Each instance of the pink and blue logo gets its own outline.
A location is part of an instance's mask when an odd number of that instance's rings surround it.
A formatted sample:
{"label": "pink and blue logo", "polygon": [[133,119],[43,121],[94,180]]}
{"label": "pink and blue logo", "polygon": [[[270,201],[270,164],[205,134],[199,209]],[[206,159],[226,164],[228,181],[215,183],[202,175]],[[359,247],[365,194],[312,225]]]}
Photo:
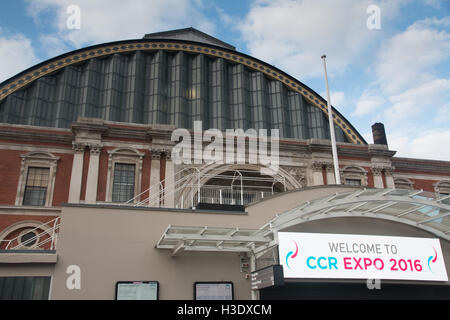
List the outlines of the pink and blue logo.
{"label": "pink and blue logo", "polygon": [[433,246],[434,253],[434,257],[433,255],[428,258],[428,266],[431,272],[433,272],[430,265],[430,262],[435,263],[437,260],[437,252],[435,248]]}
{"label": "pink and blue logo", "polygon": [[298,247],[297,243],[293,240],[292,241],[295,246],[295,251],[289,251],[286,255],[286,265],[291,271],[291,268],[289,264],[289,259],[293,259],[297,257],[298,251]]}

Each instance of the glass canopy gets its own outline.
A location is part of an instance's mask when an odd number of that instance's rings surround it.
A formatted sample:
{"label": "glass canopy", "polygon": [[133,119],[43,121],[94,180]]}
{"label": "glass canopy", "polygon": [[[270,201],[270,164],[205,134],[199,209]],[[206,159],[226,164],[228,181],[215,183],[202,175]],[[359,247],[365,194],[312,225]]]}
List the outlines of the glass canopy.
{"label": "glass canopy", "polygon": [[352,192],[338,193],[322,198],[306,202],[290,210],[278,215],[258,229],[218,228],[183,226],[169,226],[163,234],[156,247],[162,249],[172,249],[172,255],[176,255],[182,251],[250,252],[257,254],[261,253],[277,245],[276,233],[291,226],[314,220],[336,217],[366,217],[383,219],[407,224],[429,232],[443,239],[450,240],[450,196],[443,196],[420,190],[386,189],[363,189]]}

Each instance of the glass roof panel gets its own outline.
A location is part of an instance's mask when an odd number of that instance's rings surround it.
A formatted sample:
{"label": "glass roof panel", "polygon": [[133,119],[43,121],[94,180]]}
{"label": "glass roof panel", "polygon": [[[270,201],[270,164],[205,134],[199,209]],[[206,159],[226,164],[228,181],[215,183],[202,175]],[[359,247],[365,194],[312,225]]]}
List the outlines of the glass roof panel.
{"label": "glass roof panel", "polygon": [[445,223],[431,222],[426,223],[425,225],[433,228],[443,232],[446,233],[450,232],[450,221],[447,219]]}
{"label": "glass roof panel", "polygon": [[395,189],[388,193],[389,196],[403,196],[408,194],[412,191],[411,190],[401,189]]}

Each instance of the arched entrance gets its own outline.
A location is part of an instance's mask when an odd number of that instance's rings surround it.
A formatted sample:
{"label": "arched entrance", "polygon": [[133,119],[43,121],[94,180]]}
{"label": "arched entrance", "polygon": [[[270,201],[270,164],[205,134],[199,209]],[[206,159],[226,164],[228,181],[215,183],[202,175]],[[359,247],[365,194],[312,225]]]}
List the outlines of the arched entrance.
{"label": "arched entrance", "polygon": [[178,208],[194,207],[199,203],[231,205],[237,205],[244,206],[261,200],[268,196],[278,193],[302,187],[291,175],[281,168],[276,172],[271,175],[261,173],[261,166],[255,165],[207,165],[202,167],[189,167],[182,170],[180,175],[176,176],[177,186],[178,193],[176,197],[178,200]]}

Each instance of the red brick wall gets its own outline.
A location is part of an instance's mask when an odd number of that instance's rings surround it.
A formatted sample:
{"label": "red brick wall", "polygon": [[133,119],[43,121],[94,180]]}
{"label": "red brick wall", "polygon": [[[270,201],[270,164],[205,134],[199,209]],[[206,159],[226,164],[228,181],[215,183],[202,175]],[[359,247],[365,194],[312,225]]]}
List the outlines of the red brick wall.
{"label": "red brick wall", "polygon": [[[26,150],[0,150],[0,181],[2,182],[0,185],[0,204],[5,205],[14,205],[19,181],[21,164],[21,156],[29,152]],[[52,203],[54,206],[58,206],[62,203],[67,202],[69,190],[71,173],[73,158],[73,154],[59,154],[55,153],[53,154],[61,159],[57,163],[55,184],[54,191],[54,195]]]}
{"label": "red brick wall", "polygon": [[9,150],[0,150],[0,182],[0,204],[5,205],[14,205],[15,203],[19,177],[20,176],[21,160],[20,155],[26,153],[25,151]]}
{"label": "red brick wall", "polygon": [[368,187],[374,187],[374,179],[373,174],[371,170],[371,168],[367,167],[363,167],[367,172],[367,179]]}
{"label": "red brick wall", "polygon": [[[109,158],[108,151],[116,148],[114,147],[103,147],[100,154],[99,168],[99,172],[97,196],[97,201],[106,201],[106,188],[108,176],[108,164]],[[141,186],[141,193],[149,188],[150,180],[150,154],[149,150],[143,149],[139,149],[138,151],[144,154],[142,165]],[[148,192],[141,195],[141,201],[148,197]]]}
{"label": "red brick wall", "polygon": [[323,185],[326,185],[327,183],[327,174],[326,167],[324,166],[322,166],[322,170],[321,171],[322,175]]}
{"label": "red brick wall", "polygon": [[57,162],[56,176],[54,190],[53,200],[52,205],[55,206],[59,206],[63,203],[67,203],[68,199],[70,184],[71,175],[73,160],[73,154],[54,154],[61,159]]}
{"label": "red brick wall", "polygon": [[410,180],[414,183],[413,188],[418,190],[422,189],[425,191],[435,192],[434,191],[433,183],[434,184],[438,182],[438,180],[431,180],[415,179],[411,179],[410,177],[409,181]]}
{"label": "red brick wall", "polygon": [[56,218],[55,216],[33,215],[17,215],[1,214],[0,217],[0,232],[4,230],[6,228],[15,223],[22,221],[35,221],[39,223],[45,223],[51,220]]}
{"label": "red brick wall", "polygon": [[100,153],[99,166],[98,184],[97,195],[97,201],[106,201],[106,186],[107,182],[108,166],[108,158],[109,156],[107,151],[114,148],[107,147],[103,147]]}
{"label": "red brick wall", "polygon": [[86,188],[87,182],[87,178],[89,166],[90,154],[90,152],[87,148],[84,153],[83,163],[82,178],[82,184],[81,189],[80,200],[85,200]]}

